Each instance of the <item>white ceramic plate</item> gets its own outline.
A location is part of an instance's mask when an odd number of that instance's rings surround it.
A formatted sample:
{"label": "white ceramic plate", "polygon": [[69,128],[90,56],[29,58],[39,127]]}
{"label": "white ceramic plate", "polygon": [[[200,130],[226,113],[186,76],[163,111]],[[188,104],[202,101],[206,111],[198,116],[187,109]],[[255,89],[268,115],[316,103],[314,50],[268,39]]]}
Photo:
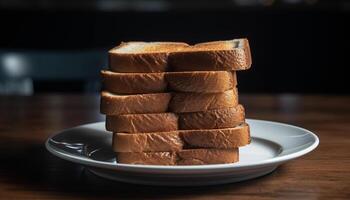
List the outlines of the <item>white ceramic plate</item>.
{"label": "white ceramic plate", "polygon": [[261,176],[269,173],[276,169],[279,165],[287,161],[304,155],[316,148],[319,144],[319,140],[317,136],[308,130],[298,127],[286,124],[268,121],[247,119],[251,129],[252,143],[249,145],[240,149],[240,162],[231,164],[180,166],[136,165],[120,164],[116,162],[114,153],[111,148],[112,133],[105,131],[104,122],[93,123],[80,126],[65,130],[49,138],[46,142],[46,148],[55,155],[63,159],[84,165],[92,172],[97,175],[102,177],[119,181],[139,184],[156,185],[188,186],[203,185],[211,185],[228,183],[241,181]]}

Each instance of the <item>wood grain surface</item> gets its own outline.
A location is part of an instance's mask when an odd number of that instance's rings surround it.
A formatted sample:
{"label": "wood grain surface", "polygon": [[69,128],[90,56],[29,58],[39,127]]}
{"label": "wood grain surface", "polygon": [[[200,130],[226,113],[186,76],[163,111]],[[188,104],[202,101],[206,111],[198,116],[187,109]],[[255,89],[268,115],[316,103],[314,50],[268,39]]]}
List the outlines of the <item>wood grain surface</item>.
{"label": "wood grain surface", "polygon": [[247,117],[285,122],[303,127],[316,133],[320,138],[320,146],[313,152],[303,157],[280,166],[275,172],[263,177],[239,183],[205,187],[158,187],[134,185],[105,180],[89,173],[81,166],[60,159],[47,152],[44,146],[44,141],[49,135],[62,129],[87,123],[105,120],[103,116],[99,114],[99,96],[94,96],[56,94],[27,97],[0,97],[0,199],[144,199],[250,199],[350,199],[350,97],[332,96],[315,96],[281,95],[276,96],[260,95],[241,95],[240,100],[247,110]]}

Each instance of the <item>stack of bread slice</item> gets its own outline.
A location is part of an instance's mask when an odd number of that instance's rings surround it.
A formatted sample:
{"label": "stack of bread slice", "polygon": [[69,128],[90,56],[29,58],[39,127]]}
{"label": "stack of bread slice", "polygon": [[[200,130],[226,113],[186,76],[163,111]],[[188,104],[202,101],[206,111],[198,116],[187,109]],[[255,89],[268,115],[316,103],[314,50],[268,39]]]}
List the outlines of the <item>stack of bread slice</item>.
{"label": "stack of bread slice", "polygon": [[251,68],[251,58],[249,46],[247,39],[236,39],[234,40],[202,43],[191,46],[185,43],[167,42],[131,42],[123,43],[109,51],[109,69],[101,72],[104,90],[101,94],[101,113],[106,114],[106,130],[113,132],[113,148],[117,156],[117,162],[131,164],[170,165],[194,165],[232,163],[239,161],[239,148],[250,143],[249,125],[245,123],[245,113],[244,108],[238,101],[236,71]]}

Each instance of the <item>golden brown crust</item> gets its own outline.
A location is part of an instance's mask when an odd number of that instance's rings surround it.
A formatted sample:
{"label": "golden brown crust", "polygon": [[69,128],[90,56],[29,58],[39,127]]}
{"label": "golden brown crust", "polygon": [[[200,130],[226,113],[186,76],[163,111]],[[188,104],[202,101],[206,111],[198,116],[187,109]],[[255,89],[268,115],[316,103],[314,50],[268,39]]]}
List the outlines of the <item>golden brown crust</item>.
{"label": "golden brown crust", "polygon": [[226,91],[221,93],[173,93],[172,98],[169,104],[169,110],[176,113],[193,112],[205,111],[210,110],[227,108],[234,107],[238,106],[238,95],[236,87],[235,89]]}
{"label": "golden brown crust", "polygon": [[183,147],[183,142],[180,136],[176,130],[172,132],[167,132],[149,133],[141,134],[119,133],[114,133],[113,140],[113,150],[116,152],[152,152],[175,151],[180,151]]}
{"label": "golden brown crust", "polygon": [[173,151],[177,151],[186,148],[200,148],[223,149],[230,149],[244,146],[250,143],[250,134],[249,127],[247,124],[243,124],[234,128],[218,129],[192,130],[186,130],[165,132],[143,133],[114,133],[113,138],[113,148],[115,152],[152,152]]}
{"label": "golden brown crust", "polygon": [[198,112],[182,113],[177,114],[173,113],[158,113],[136,114],[108,115],[106,117],[106,130],[113,132],[126,133],[139,133],[162,132],[181,130],[211,129],[230,128],[235,127],[245,122],[245,115],[243,105],[239,105],[236,107]]}
{"label": "golden brown crust", "polygon": [[[169,65],[171,65],[172,71],[212,71],[227,70],[231,71],[245,70],[250,68],[252,62],[250,50],[249,43],[247,39],[238,39],[240,40],[225,41],[221,41],[223,48],[219,49],[220,41],[208,43],[199,44],[186,48],[189,50],[174,52],[169,55]],[[241,42],[237,48],[234,47],[230,49],[227,48],[227,43],[233,43],[237,41]],[[210,44],[215,44],[212,48]]]}
{"label": "golden brown crust", "polygon": [[101,103],[100,110],[102,114],[111,115],[131,114],[140,113],[161,113],[167,111],[169,102],[171,98],[171,93],[144,94],[134,95],[114,95],[108,92],[101,92]]}
{"label": "golden brown crust", "polygon": [[210,93],[217,93],[226,91],[232,89],[237,85],[237,81],[235,72],[219,71],[210,71],[188,72],[178,72],[156,73],[119,73],[103,70],[101,72],[102,82],[105,90],[117,94],[140,94],[157,93],[166,92],[168,84],[169,86],[169,90],[183,92]]}
{"label": "golden brown crust", "polygon": [[[149,43],[139,42],[129,42],[127,43],[123,43],[109,51],[109,67],[111,71],[118,72],[163,72],[168,71],[168,58],[169,52],[177,51],[189,45],[184,43],[162,42]],[[144,47],[140,47],[141,49],[140,51],[138,48],[137,52],[131,52],[123,53],[116,51],[126,46],[135,43],[142,43]],[[160,51],[155,51],[152,45],[162,50]]]}
{"label": "golden brown crust", "polygon": [[167,88],[167,83],[165,79],[164,73],[117,73],[109,71],[102,70],[101,72],[102,82],[105,90],[113,93],[120,94],[137,94],[158,93],[165,92]]}
{"label": "golden brown crust", "polygon": [[234,128],[218,129],[191,130],[183,130],[179,132],[184,143],[185,144],[190,147],[203,148],[231,149],[244,146],[250,144],[250,132],[248,124],[243,124]]}
{"label": "golden brown crust", "polygon": [[234,148],[236,149],[192,149],[180,151],[177,154],[178,158],[177,165],[196,165],[215,164],[219,164],[234,163],[239,161],[239,152],[238,148]]}
{"label": "golden brown crust", "polygon": [[177,159],[176,152],[146,152],[148,153],[140,152],[119,152],[121,153],[117,153],[117,163],[130,164],[153,165],[176,165]]}
{"label": "golden brown crust", "polygon": [[178,130],[178,116],[173,113],[156,113],[152,114],[130,114],[124,115],[106,116],[106,129],[111,132],[128,133],[139,133],[162,132],[173,131]]}
{"label": "golden brown crust", "polygon": [[217,93],[226,91],[234,88],[237,84],[236,76],[235,72],[221,71],[199,71],[195,72],[170,72],[165,74],[165,77],[168,83],[169,87],[172,91],[186,92],[205,93]]}
{"label": "golden brown crust", "polygon": [[[193,46],[183,43],[172,43],[168,42],[150,43],[138,42],[143,44],[134,52],[119,52],[117,50],[137,42],[124,43],[109,51],[109,67],[112,71],[119,72],[154,72],[177,71],[210,71],[227,70],[232,71],[249,69],[252,62],[250,49],[248,39],[236,39],[238,40],[224,41],[219,41],[204,43],[200,43]],[[236,46],[237,41],[239,45]],[[171,64],[171,70],[169,67]]]}
{"label": "golden brown crust", "polygon": [[184,150],[177,152],[129,152],[117,153],[117,163],[131,164],[154,165],[193,165],[216,164],[233,163],[239,161],[239,151],[236,147],[236,149],[194,149]]}
{"label": "golden brown crust", "polygon": [[168,65],[167,63],[168,53],[153,53],[151,54],[109,54],[109,66],[111,71],[118,72],[130,72],[128,73],[137,72],[139,73],[144,72],[163,72],[168,71]]}
{"label": "golden brown crust", "polygon": [[244,108],[241,104],[236,107],[228,108],[212,110],[205,111],[201,112],[185,113],[180,113],[178,121],[180,130],[203,129],[210,129],[229,128],[238,126],[240,124],[244,123],[245,119],[245,113]]}

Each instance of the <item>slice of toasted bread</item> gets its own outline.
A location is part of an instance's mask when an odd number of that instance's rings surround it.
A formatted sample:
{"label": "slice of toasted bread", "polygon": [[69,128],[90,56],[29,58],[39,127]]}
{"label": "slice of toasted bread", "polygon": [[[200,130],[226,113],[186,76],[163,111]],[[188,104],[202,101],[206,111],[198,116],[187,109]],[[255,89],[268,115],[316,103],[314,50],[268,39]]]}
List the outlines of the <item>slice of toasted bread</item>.
{"label": "slice of toasted bread", "polygon": [[116,158],[118,163],[127,164],[151,165],[176,165],[177,161],[177,156],[176,152],[172,152],[166,151],[168,152],[122,152],[116,153],[117,158]]}
{"label": "slice of toasted bread", "polygon": [[179,150],[183,148],[202,148],[225,149],[230,149],[244,146],[250,143],[250,133],[248,124],[242,124],[234,128],[218,129],[190,130],[186,130],[165,132],[143,133],[114,133],[113,140],[113,148],[115,152],[153,152],[172,151]]}
{"label": "slice of toasted bread", "polygon": [[203,129],[211,129],[228,128],[235,127],[245,122],[245,115],[244,108],[241,104],[236,107],[220,109],[210,110],[199,112],[183,113],[179,113],[179,117],[178,122],[180,130]]}
{"label": "slice of toasted bread", "polygon": [[168,56],[169,52],[175,52],[183,49],[189,45],[185,43],[171,42],[123,42],[118,46],[114,48],[109,51],[109,66],[112,71],[119,72],[163,72],[168,71]]}
{"label": "slice of toasted bread", "polygon": [[232,89],[237,85],[237,81],[235,72],[219,71],[208,71],[186,72],[149,73],[118,73],[105,70],[101,71],[102,82],[105,90],[117,94],[140,94],[157,93],[166,92],[168,84],[169,86],[169,90],[173,91],[186,92],[209,93],[217,93]]}
{"label": "slice of toasted bread", "polygon": [[180,51],[176,52],[172,52],[169,56],[169,63],[173,71],[209,71],[228,70],[230,71],[245,70],[250,68],[252,62],[250,49],[248,39],[233,39],[235,40],[220,41],[201,43],[186,48]]}
{"label": "slice of toasted bread", "polygon": [[184,150],[177,152],[177,158],[178,156],[177,165],[200,165],[213,164],[217,164],[234,163],[239,161],[239,152],[238,148],[234,148],[236,149],[194,149]]}
{"label": "slice of toasted bread", "polygon": [[139,133],[162,132],[181,130],[204,129],[208,129],[231,128],[237,126],[245,122],[245,115],[243,105],[239,105],[236,107],[204,111],[200,112],[182,113],[177,114],[173,113],[159,113],[137,114],[108,115],[106,117],[106,129],[111,132],[130,133]]}
{"label": "slice of toasted bread", "polygon": [[236,87],[235,89],[226,91],[221,93],[173,93],[172,98],[169,104],[169,110],[176,113],[193,112],[197,112],[210,110],[227,108],[234,107],[238,106],[238,95]]}
{"label": "slice of toasted bread", "polygon": [[183,149],[183,142],[178,132],[176,131],[171,131],[169,132],[143,133],[132,134],[130,133],[114,133],[113,138],[113,150],[116,152],[153,152],[174,151],[178,151]]}
{"label": "slice of toasted bread", "polygon": [[217,129],[213,129],[191,130],[183,130],[179,131],[184,144],[188,147],[197,148],[209,148],[226,149],[230,149],[244,146],[250,144],[251,139],[250,134],[249,125],[245,123],[240,125],[233,128]]}
{"label": "slice of toasted bread", "polygon": [[117,163],[131,164],[152,165],[195,165],[214,164],[218,164],[231,163],[238,162],[239,158],[239,151],[236,147],[236,149],[193,149],[183,150],[176,152],[127,152],[117,153]]}
{"label": "slice of toasted bread", "polygon": [[170,72],[165,74],[165,77],[168,83],[169,89],[173,91],[184,92],[207,93],[217,93],[226,91],[235,88],[237,84],[237,81],[235,72],[221,71],[198,71],[194,72]]}
{"label": "slice of toasted bread", "polygon": [[167,83],[165,79],[164,73],[117,73],[109,71],[103,70],[101,72],[102,82],[105,90],[113,93],[120,94],[139,94],[158,93],[165,92],[167,88]]}
{"label": "slice of toasted bread", "polygon": [[161,113],[167,111],[169,102],[171,98],[171,93],[144,94],[132,95],[117,95],[104,91],[101,94],[101,101],[100,110],[102,114],[111,115],[132,114],[141,113],[139,114],[146,113]]}
{"label": "slice of toasted bread", "polygon": [[173,113],[152,113],[148,114],[128,114],[124,115],[106,116],[106,129],[111,132],[132,133],[162,132],[173,131],[178,130],[178,116]]}

